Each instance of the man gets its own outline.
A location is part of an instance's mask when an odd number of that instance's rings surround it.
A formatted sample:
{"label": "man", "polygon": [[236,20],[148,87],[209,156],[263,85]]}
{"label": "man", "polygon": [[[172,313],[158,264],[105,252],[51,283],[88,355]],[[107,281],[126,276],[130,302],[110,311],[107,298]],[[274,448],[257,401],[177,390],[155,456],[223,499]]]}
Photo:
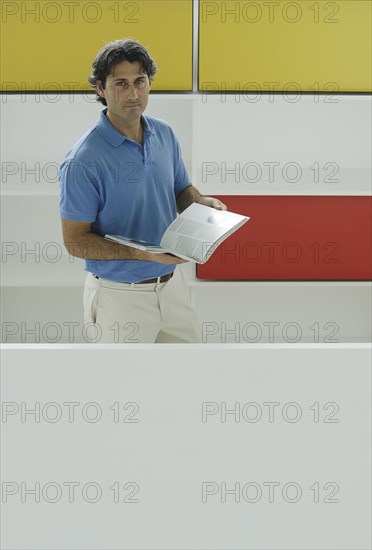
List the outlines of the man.
{"label": "man", "polygon": [[190,183],[183,161],[178,141],[169,125],[164,121],[142,114],[146,108],[151,84],[157,68],[148,51],[136,41],[128,39],[111,42],[101,49],[93,63],[93,71],[88,80],[95,89],[97,98],[106,108],[101,112],[98,122],[71,149],[61,165],[60,174],[61,195],[60,208],[64,243],[69,253],[86,261],[85,268],[88,272],[84,288],[85,323],[93,325],[95,341],[116,343],[139,342],[201,342],[200,328],[195,312],[190,303],[188,290],[181,271],[175,267],[185,261],[170,254],[153,254],[108,241],[102,237],[107,233],[119,234],[157,244],[176,215],[194,202],[220,209],[226,209],[225,205],[216,199],[201,195]]}

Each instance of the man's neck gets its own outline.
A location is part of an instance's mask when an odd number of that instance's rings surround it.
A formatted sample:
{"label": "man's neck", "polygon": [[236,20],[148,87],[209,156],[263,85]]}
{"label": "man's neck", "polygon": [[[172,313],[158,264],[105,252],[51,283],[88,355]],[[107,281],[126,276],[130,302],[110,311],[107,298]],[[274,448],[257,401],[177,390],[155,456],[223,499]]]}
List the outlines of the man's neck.
{"label": "man's neck", "polygon": [[132,139],[136,141],[142,141],[143,132],[142,130],[141,119],[136,120],[131,124],[123,124],[122,120],[117,117],[113,117],[108,111],[105,116],[113,126],[117,130],[123,135]]}

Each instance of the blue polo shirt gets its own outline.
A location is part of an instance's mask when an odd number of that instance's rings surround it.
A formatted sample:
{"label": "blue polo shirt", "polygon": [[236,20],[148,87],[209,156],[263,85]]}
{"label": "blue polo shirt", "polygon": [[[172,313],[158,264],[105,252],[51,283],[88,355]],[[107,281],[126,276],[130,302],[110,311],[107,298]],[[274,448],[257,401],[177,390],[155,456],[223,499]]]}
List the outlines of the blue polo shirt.
{"label": "blue polo shirt", "polygon": [[[59,174],[60,186],[60,214],[63,219],[82,222],[92,222],[92,231],[102,236],[107,233],[122,235],[158,244],[166,229],[177,216],[175,195],[191,184],[182,157],[179,143],[169,124],[162,120],[145,115],[141,115],[144,133],[143,145],[121,134],[114,128],[106,117],[107,107],[101,113],[96,125],[83,135],[68,153],[61,165]],[[137,260],[85,260],[85,270],[112,281],[136,282],[166,274],[174,270],[176,266]]]}

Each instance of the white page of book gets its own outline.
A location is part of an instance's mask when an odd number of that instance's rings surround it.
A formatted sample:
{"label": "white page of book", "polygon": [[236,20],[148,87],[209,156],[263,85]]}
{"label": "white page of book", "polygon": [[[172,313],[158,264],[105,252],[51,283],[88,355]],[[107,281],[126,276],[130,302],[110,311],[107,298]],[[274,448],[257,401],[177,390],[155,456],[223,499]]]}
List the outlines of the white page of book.
{"label": "white page of book", "polygon": [[240,222],[246,218],[240,215],[225,211],[221,211],[203,207],[197,203],[193,203],[188,209],[169,226],[160,243],[161,247],[172,250],[176,255],[178,251],[183,254],[199,260],[204,260],[212,246],[218,241]]}

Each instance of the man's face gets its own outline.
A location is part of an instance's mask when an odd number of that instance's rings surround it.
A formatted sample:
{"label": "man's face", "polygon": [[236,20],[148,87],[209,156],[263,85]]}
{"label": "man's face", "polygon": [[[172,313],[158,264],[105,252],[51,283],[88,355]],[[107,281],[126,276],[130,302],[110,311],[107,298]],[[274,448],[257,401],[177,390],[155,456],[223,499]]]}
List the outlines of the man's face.
{"label": "man's face", "polygon": [[117,64],[114,68],[113,74],[107,77],[105,89],[103,89],[101,81],[97,81],[97,89],[100,95],[105,98],[110,115],[122,119],[122,121],[132,122],[139,119],[146,107],[148,102],[148,97],[151,86],[148,76],[142,71],[139,62],[130,63],[126,60]]}

